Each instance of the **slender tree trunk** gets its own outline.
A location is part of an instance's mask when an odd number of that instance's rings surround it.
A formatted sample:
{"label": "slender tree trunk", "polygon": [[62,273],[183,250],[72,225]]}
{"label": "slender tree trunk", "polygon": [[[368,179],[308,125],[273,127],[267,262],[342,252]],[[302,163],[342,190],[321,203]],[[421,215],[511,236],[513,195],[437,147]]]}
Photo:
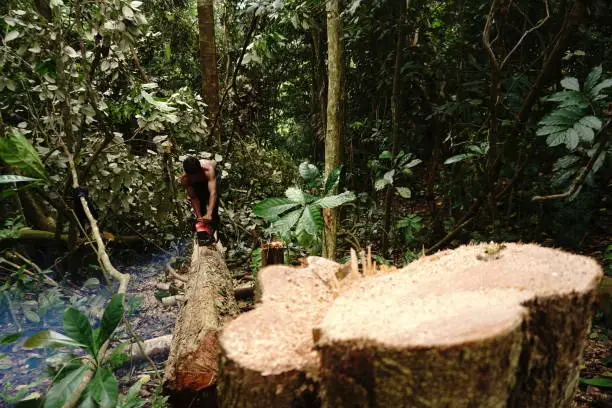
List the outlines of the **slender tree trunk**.
{"label": "slender tree trunk", "polygon": [[[340,0],[330,0],[326,3],[327,21],[328,51],[328,94],[325,149],[325,173],[329,174],[333,169],[340,165],[342,124],[343,86],[343,75],[342,56],[343,52],[341,38]],[[335,258],[338,213],[336,209],[323,209],[325,223],[323,255],[331,259]]]}
{"label": "slender tree trunk", "polygon": [[[214,27],[214,0],[198,0],[197,5],[199,28],[200,61],[202,76],[202,96],[209,109],[211,125],[215,123],[219,114],[219,83],[217,67],[216,49]],[[210,134],[216,141],[217,147],[220,147],[221,140],[219,127],[212,126],[214,134]]]}
{"label": "slender tree trunk", "polygon": [[[399,122],[401,95],[400,76],[400,68],[402,64],[403,46],[404,40],[403,25],[406,6],[405,0],[399,0],[399,9],[396,30],[397,34],[395,56],[395,60],[392,87],[391,105],[392,121],[392,160],[395,160],[399,149]],[[391,185],[387,187],[385,198],[384,227],[384,232],[382,238],[382,245],[383,251],[387,249],[390,237],[391,229],[391,207],[394,187]]]}

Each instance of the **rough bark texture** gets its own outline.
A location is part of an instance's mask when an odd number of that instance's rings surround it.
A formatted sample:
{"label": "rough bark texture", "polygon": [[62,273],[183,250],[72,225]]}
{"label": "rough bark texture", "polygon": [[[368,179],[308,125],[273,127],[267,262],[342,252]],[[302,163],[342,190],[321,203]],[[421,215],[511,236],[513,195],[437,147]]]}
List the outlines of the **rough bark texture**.
{"label": "rough bark texture", "polygon": [[181,309],[174,332],[164,379],[164,389],[170,393],[192,391],[198,391],[213,384],[217,376],[217,338],[225,317],[234,316],[239,312],[234,296],[232,277],[220,253],[211,247],[194,246],[185,294],[186,301]]}
{"label": "rough bark texture", "polygon": [[[328,96],[325,147],[325,174],[329,174],[332,170],[340,165],[342,125],[343,85],[343,51],[341,38],[342,34],[340,11],[340,0],[330,0],[326,2],[328,47]],[[324,233],[324,247],[323,252],[324,256],[331,259],[335,258],[337,227],[337,219],[338,211],[334,209],[323,209],[325,226]]]}
{"label": "rough bark texture", "polygon": [[229,324],[222,334],[219,398],[221,407],[280,407],[303,406],[344,407],[485,407],[541,408],[569,406],[577,385],[583,349],[589,328],[602,269],[591,259],[533,245],[506,244],[502,245],[471,245],[421,258],[399,271],[364,277],[356,272],[356,261],[347,273],[347,267],[324,260],[311,261],[306,268],[269,267],[261,272],[260,283],[263,290],[262,304]]}
{"label": "rough bark texture", "polygon": [[[202,94],[204,101],[208,106],[210,114],[211,123],[216,123],[219,112],[219,83],[217,67],[216,46],[214,28],[214,0],[198,0],[197,5],[199,29],[200,63],[203,80],[202,83]],[[217,132],[217,143],[219,144],[218,130]]]}

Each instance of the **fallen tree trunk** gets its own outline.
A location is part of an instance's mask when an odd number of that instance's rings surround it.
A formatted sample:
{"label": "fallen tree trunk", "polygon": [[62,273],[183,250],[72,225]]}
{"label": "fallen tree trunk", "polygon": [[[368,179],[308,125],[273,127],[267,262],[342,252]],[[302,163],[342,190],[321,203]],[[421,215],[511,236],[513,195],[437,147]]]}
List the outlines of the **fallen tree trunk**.
{"label": "fallen tree trunk", "polygon": [[167,393],[175,394],[180,393],[185,394],[194,393],[215,383],[217,375],[217,338],[225,319],[238,314],[238,308],[234,295],[233,282],[222,256],[214,247],[201,247],[196,244],[194,247],[185,292],[185,302],[182,307],[173,333],[173,337],[164,377],[164,388]]}
{"label": "fallen tree trunk", "polygon": [[221,361],[219,387],[220,407],[288,407],[292,406],[355,407],[491,407],[540,408],[569,406],[576,389],[584,345],[590,326],[601,268],[591,259],[533,245],[507,244],[467,246],[422,258],[399,271],[369,276],[355,273],[355,265],[344,280],[345,267],[331,262],[308,262],[306,268],[269,267],[260,272],[259,281],[262,288],[262,304],[230,323],[221,335]]}

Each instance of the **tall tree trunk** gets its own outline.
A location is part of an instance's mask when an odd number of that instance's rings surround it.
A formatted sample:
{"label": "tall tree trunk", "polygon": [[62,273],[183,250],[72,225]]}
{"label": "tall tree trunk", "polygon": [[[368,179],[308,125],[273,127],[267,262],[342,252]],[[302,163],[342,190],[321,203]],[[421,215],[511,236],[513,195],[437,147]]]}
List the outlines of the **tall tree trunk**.
{"label": "tall tree trunk", "polygon": [[214,125],[219,114],[219,84],[217,66],[216,49],[214,27],[214,0],[198,0],[197,5],[199,28],[200,61],[202,76],[202,96],[209,109],[213,133],[210,137],[214,137],[218,148],[221,142],[219,127]]}
{"label": "tall tree trunk", "polygon": [[[396,29],[397,35],[396,41],[395,60],[392,87],[391,105],[392,121],[392,161],[394,161],[397,155],[399,147],[399,121],[401,94],[400,77],[400,68],[402,64],[403,45],[404,41],[403,25],[406,6],[405,0],[399,0],[399,9]],[[387,187],[385,198],[384,227],[384,232],[382,238],[382,246],[383,250],[387,250],[391,229],[391,206],[394,187],[391,185]]]}
{"label": "tall tree trunk", "polygon": [[[326,3],[327,21],[328,51],[328,94],[325,149],[325,174],[329,174],[332,170],[340,165],[342,124],[343,86],[343,75],[342,56],[343,52],[341,40],[340,0],[330,0]],[[323,255],[331,259],[335,259],[338,211],[334,209],[323,209],[325,223]]]}

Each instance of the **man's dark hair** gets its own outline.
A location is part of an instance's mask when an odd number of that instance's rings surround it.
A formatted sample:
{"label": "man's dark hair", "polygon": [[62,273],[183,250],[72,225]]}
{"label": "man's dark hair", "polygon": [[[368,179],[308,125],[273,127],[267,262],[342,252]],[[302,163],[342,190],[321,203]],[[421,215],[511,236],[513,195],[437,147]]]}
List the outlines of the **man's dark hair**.
{"label": "man's dark hair", "polygon": [[186,158],[183,162],[183,166],[185,173],[190,174],[195,174],[200,171],[202,170],[202,168],[200,162],[197,158],[191,156]]}

